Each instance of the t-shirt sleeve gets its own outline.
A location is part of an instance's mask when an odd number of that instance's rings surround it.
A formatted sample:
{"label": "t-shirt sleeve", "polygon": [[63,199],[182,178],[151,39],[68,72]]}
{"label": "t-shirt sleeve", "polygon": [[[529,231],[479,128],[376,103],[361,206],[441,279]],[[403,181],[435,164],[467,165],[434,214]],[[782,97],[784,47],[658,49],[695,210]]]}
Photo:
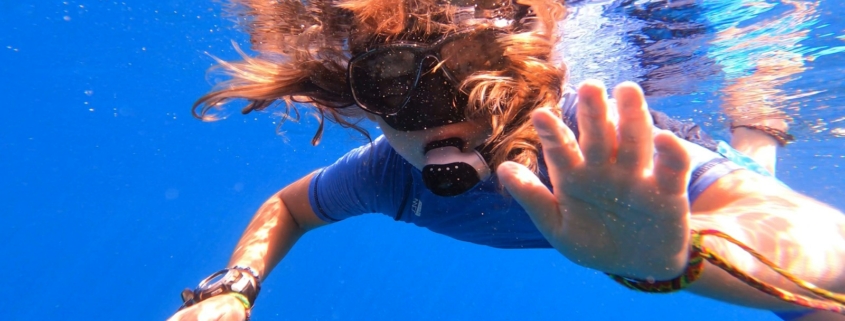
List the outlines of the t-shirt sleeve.
{"label": "t-shirt sleeve", "polygon": [[367,213],[383,213],[387,215],[395,216],[399,205],[405,197],[410,165],[396,153],[383,137],[379,137],[371,143],[352,150],[332,164],[319,170],[312,176],[309,188],[309,201],[314,211],[319,218],[327,222],[335,222],[354,216]]}

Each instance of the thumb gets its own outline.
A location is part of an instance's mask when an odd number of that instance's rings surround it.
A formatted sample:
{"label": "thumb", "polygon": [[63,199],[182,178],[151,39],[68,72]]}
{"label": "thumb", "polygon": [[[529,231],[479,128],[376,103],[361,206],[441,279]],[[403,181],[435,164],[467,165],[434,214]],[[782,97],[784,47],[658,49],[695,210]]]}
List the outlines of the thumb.
{"label": "thumb", "polygon": [[560,214],[557,200],[551,191],[540,180],[536,175],[523,165],[513,162],[505,162],[497,167],[497,175],[502,183],[508,191],[525,210],[529,215],[533,222],[545,237],[550,240],[553,239],[562,226],[562,219]]}

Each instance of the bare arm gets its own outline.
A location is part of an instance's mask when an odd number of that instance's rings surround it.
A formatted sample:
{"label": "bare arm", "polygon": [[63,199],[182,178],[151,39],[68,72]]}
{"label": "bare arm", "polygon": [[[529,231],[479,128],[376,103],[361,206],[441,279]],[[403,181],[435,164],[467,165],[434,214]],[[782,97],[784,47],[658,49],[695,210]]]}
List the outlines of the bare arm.
{"label": "bare arm", "polygon": [[777,142],[772,136],[760,130],[749,127],[742,127],[748,125],[766,127],[786,133],[789,128],[790,117],[782,110],[790,99],[789,94],[779,88],[805,70],[804,61],[800,55],[783,51],[774,51],[771,57],[764,58],[757,61],[756,71],[751,74],[737,79],[723,90],[725,94],[725,104],[723,108],[731,121],[731,143],[732,147],[755,160],[770,172],[775,173]]}
{"label": "bare arm", "polygon": [[[800,278],[825,289],[837,292],[845,292],[845,215],[835,209],[789,189],[767,178],[745,171],[738,171],[719,180],[701,195],[692,208],[691,229],[716,229],[726,233],[758,251],[776,264]],[[774,310],[807,309],[785,303],[748,286],[713,265],[707,265],[701,278],[688,289],[695,293],[729,302],[759,308]],[[773,285],[801,294],[807,294],[741,249],[719,238],[709,237],[705,239],[705,246],[726,258],[739,269]]]}
{"label": "bare arm", "polygon": [[[287,253],[304,233],[327,223],[318,218],[311,207],[308,198],[308,190],[312,173],[287,186],[272,196],[261,206],[244,232],[230,259],[229,266],[246,266],[255,270],[263,280]],[[231,295],[217,295],[176,313],[168,321],[192,321],[196,320],[241,321],[246,319],[246,312],[241,302]]]}
{"label": "bare arm", "polygon": [[[759,130],[739,127],[732,130],[730,146],[753,159],[771,173],[775,174],[777,155],[778,142],[771,136]],[[787,132],[789,127],[786,121],[781,119],[761,120],[755,121],[749,124],[765,126]]]}
{"label": "bare arm", "polygon": [[289,251],[295,243],[304,233],[327,223],[317,217],[310,205],[308,198],[308,189],[313,173],[302,178],[281,190],[268,199],[259,209],[244,232],[229,261],[229,266],[246,266],[254,268],[263,280]]}

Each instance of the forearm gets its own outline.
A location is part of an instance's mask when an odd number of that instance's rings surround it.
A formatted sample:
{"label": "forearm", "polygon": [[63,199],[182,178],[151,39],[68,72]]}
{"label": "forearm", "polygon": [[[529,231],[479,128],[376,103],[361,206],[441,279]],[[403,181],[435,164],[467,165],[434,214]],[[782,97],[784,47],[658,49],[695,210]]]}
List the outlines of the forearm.
{"label": "forearm", "polygon": [[229,261],[229,266],[246,266],[256,270],[262,278],[266,278],[269,273],[288,252],[296,242],[305,232],[293,218],[279,195],[274,195],[261,206],[244,232],[236,247]]}
{"label": "forearm", "polygon": [[[825,289],[845,293],[845,217],[837,210],[783,187],[770,185],[768,189],[753,197],[742,198],[712,211],[695,213],[692,217],[691,228],[698,230],[713,229],[721,231],[754,249],[780,267],[800,278]],[[701,278],[688,289],[695,293],[733,303],[759,308],[778,310],[798,308],[748,286],[715,266],[708,263]],[[740,248],[715,236],[705,236],[704,247],[720,255],[740,270],[765,282],[799,294],[808,294]],[[733,186],[742,192],[744,186]]]}
{"label": "forearm", "polygon": [[[289,251],[298,239],[307,231],[327,223],[317,217],[311,208],[308,197],[311,175],[307,175],[286,187],[268,199],[259,209],[244,232],[230,259],[228,269],[236,266],[250,268],[259,274],[261,280],[266,279],[270,272]],[[215,282],[204,282],[195,290],[182,293],[184,305],[170,320],[240,320],[249,319],[249,314],[261,286],[249,278],[243,279],[243,274],[229,270],[225,275],[214,274]]]}

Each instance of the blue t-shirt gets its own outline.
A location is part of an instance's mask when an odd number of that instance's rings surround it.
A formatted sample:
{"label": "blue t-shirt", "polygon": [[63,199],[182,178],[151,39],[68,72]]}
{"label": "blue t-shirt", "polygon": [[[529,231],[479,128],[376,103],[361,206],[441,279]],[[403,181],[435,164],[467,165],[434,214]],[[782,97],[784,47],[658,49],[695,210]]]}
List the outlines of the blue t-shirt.
{"label": "blue t-shirt", "polygon": [[[334,222],[365,213],[382,213],[400,221],[404,221],[459,240],[499,248],[552,248],[535,226],[528,215],[518,203],[504,192],[495,173],[466,193],[450,197],[436,196],[425,187],[421,172],[397,154],[384,137],[380,136],[372,143],[352,150],[333,164],[318,171],[311,179],[309,191],[310,204],[318,217],[327,222]],[[745,168],[767,176],[772,175],[748,157],[739,153],[723,142],[714,141],[701,132],[698,126],[672,119],[662,113],[651,111],[656,128],[669,130],[684,139],[691,154],[692,171],[688,192],[690,204],[712,183],[732,171]],[[571,91],[564,95],[561,106],[563,120],[577,136],[578,130],[575,114],[577,98]],[[795,320],[815,312],[814,310],[775,313],[784,320]],[[540,157],[540,178],[551,189],[545,166]]]}
{"label": "blue t-shirt", "polygon": [[[333,164],[320,170],[312,177],[309,190],[310,203],[317,216],[328,222],[334,222],[365,213],[380,213],[390,216],[396,220],[417,225],[458,240],[499,248],[547,248],[551,247],[516,200],[505,193],[495,174],[467,192],[457,196],[443,197],[433,194],[424,185],[421,172],[406,161],[391,147],[382,135],[371,143],[352,150]],[[685,142],[691,151],[693,171],[689,188],[690,203],[705,189],[719,178],[742,167],[735,164],[714,151],[716,144],[702,133],[697,126],[672,120],[660,113],[652,112],[656,127],[671,130],[681,137],[698,143]],[[561,101],[562,120],[578,135],[575,113],[577,99],[573,92],[568,92]],[[540,178],[551,188],[543,163],[541,156]],[[714,145],[709,148],[701,145]]]}

